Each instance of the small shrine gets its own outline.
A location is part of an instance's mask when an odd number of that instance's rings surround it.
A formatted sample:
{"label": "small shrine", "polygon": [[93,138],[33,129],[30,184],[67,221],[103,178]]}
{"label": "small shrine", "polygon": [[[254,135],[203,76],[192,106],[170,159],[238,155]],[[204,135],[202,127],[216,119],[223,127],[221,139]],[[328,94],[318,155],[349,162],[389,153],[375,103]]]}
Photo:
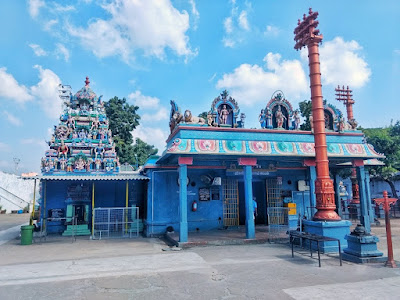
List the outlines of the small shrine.
{"label": "small shrine", "polygon": [[53,133],[48,143],[49,147],[41,161],[42,176],[32,177],[40,180],[42,186],[41,191],[42,207],[40,224],[46,233],[60,233],[64,236],[77,235],[92,235],[92,238],[101,238],[103,234],[117,234],[121,236],[128,236],[143,229],[142,219],[144,214],[143,197],[145,182],[149,179],[125,166],[123,171],[120,170],[120,163],[117,155],[109,122],[101,96],[97,96],[90,86],[90,79],[86,76],[85,85],[73,95],[70,86],[60,85],[60,97],[63,102],[63,108],[58,124],[54,126]]}
{"label": "small shrine", "polygon": [[63,108],[63,112],[60,117],[60,121],[58,125],[54,126],[54,132],[51,139],[48,143],[50,149],[46,151],[45,156],[42,160],[42,174],[58,174],[71,172],[75,173],[84,174],[95,172],[112,173],[118,173],[120,164],[116,154],[108,119],[105,113],[104,104],[101,100],[102,96],[98,97],[89,86],[90,81],[87,76],[85,86],[74,95],[64,97]]}

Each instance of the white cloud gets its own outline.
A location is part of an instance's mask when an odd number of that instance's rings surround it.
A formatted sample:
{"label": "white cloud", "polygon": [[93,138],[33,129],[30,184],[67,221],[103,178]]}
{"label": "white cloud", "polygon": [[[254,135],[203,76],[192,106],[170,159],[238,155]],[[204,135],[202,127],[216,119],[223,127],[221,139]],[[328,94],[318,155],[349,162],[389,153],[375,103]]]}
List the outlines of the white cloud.
{"label": "white cloud", "polygon": [[20,140],[20,144],[27,145],[32,145],[41,148],[41,149],[46,150],[48,147],[44,139],[36,138],[26,138],[28,139],[24,139]]}
{"label": "white cloud", "polygon": [[189,57],[198,54],[191,50],[189,44],[189,37],[185,34],[189,27],[189,14],[185,11],[180,12],[171,4],[170,0],[158,1],[160,0],[134,1],[122,0],[118,1],[114,1],[107,5],[101,6],[111,14],[111,19],[107,20],[99,19],[90,22],[87,29],[77,28],[69,24],[66,29],[71,35],[80,39],[83,46],[92,51],[97,57],[104,57],[118,55],[126,62],[133,60],[133,52],[139,49],[143,51],[145,55],[150,55],[155,56],[161,59],[165,57],[165,49],[169,48],[179,56]]}
{"label": "white cloud", "polygon": [[39,57],[42,56],[47,56],[48,54],[45,50],[40,47],[40,45],[36,44],[29,44],[29,47],[32,48],[33,51],[35,55]]}
{"label": "white cloud", "polygon": [[49,69],[43,69],[41,66],[37,65],[33,67],[39,70],[39,76],[40,80],[37,85],[31,87],[31,93],[38,99],[43,110],[49,118],[58,118],[62,110],[62,102],[59,96],[58,90],[58,86],[61,82],[60,78],[52,71]]}
{"label": "white cloud", "polygon": [[246,35],[248,35],[248,31],[250,31],[250,24],[248,20],[248,14],[251,9],[251,5],[249,2],[245,2],[246,9],[242,9],[239,14],[239,6],[236,5],[236,1],[231,1],[231,8],[230,15],[224,19],[223,23],[224,27],[224,35],[222,39],[224,46],[232,48],[241,43],[246,39]]}
{"label": "white cloud", "polygon": [[15,100],[15,102],[22,104],[33,99],[33,97],[29,93],[28,89],[24,85],[20,85],[12,75],[8,73],[6,68],[2,67],[0,70],[0,98],[3,98]]}
{"label": "white cloud", "polygon": [[134,140],[136,140],[136,138],[139,138],[145,142],[151,145],[154,145],[159,151],[159,153],[161,153],[165,150],[166,144],[165,142],[169,135],[167,131],[160,128],[158,128],[144,127],[143,125],[139,125],[135,130],[131,132]]}
{"label": "white cloud", "polygon": [[144,95],[138,90],[128,95],[128,99],[133,100],[135,105],[140,107],[139,108],[145,111],[141,116],[141,121],[146,122],[150,122],[150,121],[154,122],[168,119],[168,110],[164,107],[160,105],[160,101],[157,97],[153,97]]}
{"label": "white cloud", "polygon": [[226,33],[232,33],[233,29],[233,26],[232,17],[227,17],[224,21],[224,26]]}
{"label": "white cloud", "polygon": [[191,13],[193,17],[194,21],[194,25],[193,29],[195,30],[197,29],[197,25],[200,17],[200,15],[196,7],[196,4],[194,0],[189,0],[189,3],[191,7]]}
{"label": "white cloud", "polygon": [[168,117],[169,112],[165,107],[161,107],[154,113],[146,113],[141,116],[141,120],[144,122],[154,122],[163,120],[167,120],[169,116]]}
{"label": "white cloud", "polygon": [[29,0],[28,5],[28,7],[29,13],[32,18],[36,18],[38,15],[41,7],[45,6],[45,2],[41,0]]}
{"label": "white cloud", "polygon": [[301,100],[301,95],[307,92],[308,85],[305,73],[299,60],[281,60],[281,54],[268,53],[263,59],[266,64],[265,67],[257,65],[243,64],[238,67],[231,73],[224,74],[222,79],[218,80],[216,87],[219,89],[227,89],[241,105],[250,106],[268,100],[275,90],[282,89],[289,101],[296,100]]}
{"label": "white cloud", "polygon": [[396,49],[392,51],[394,52],[394,54],[400,55],[400,49]]}
{"label": "white cloud", "polygon": [[269,37],[275,37],[279,35],[280,31],[281,30],[277,27],[272,25],[267,25],[264,32],[264,36]]}
{"label": "white cloud", "polygon": [[82,28],[76,28],[68,24],[66,29],[71,35],[79,38],[84,47],[92,51],[96,56],[101,58],[109,56],[117,55],[121,56],[124,61],[128,63],[131,50],[128,40],[122,37],[120,31],[114,27],[111,23],[100,19],[91,22],[86,30]]}
{"label": "white cloud", "polygon": [[237,43],[233,40],[228,38],[223,38],[223,43],[225,47],[233,48],[236,44]]}
{"label": "white cloud", "polygon": [[61,43],[57,43],[56,45],[55,54],[58,60],[59,59],[63,58],[67,63],[69,60],[70,54],[68,49],[62,44]]}
{"label": "white cloud", "polygon": [[11,151],[11,148],[8,144],[0,142],[0,151],[9,152]]}
{"label": "white cloud", "polygon": [[74,11],[76,10],[74,6],[70,5],[67,5],[63,6],[57,3],[53,3],[55,11],[60,12],[65,12]]}
{"label": "white cloud", "polygon": [[207,80],[210,82],[212,82],[215,78],[217,75],[217,73],[215,73]]}
{"label": "white cloud", "polygon": [[8,122],[12,124],[13,125],[17,126],[21,126],[22,125],[22,121],[18,118],[12,114],[7,111],[3,111],[3,113],[5,116]]}
{"label": "white cloud", "polygon": [[243,29],[247,31],[251,30],[250,29],[250,28],[247,17],[247,12],[243,10],[242,10],[239,16],[239,26]]}
{"label": "white cloud", "polygon": [[146,96],[141,93],[141,91],[137,90],[136,91],[128,95],[128,99],[134,101],[134,105],[139,106],[139,108],[143,109],[150,108],[158,108],[160,101],[157,97]]}
{"label": "white cloud", "polygon": [[[331,41],[324,42],[320,47],[320,59],[323,84],[336,86],[339,85],[348,85],[354,88],[359,88],[363,86],[368,82],[371,75],[371,70],[365,60],[360,54],[362,47],[354,40],[347,42],[340,37],[336,37]],[[301,52],[301,56],[304,61],[308,61],[307,54],[307,50],[303,49]]]}
{"label": "white cloud", "polygon": [[49,21],[44,24],[44,30],[47,31],[51,31],[53,26],[57,24],[58,24],[58,20],[57,19],[53,19]]}

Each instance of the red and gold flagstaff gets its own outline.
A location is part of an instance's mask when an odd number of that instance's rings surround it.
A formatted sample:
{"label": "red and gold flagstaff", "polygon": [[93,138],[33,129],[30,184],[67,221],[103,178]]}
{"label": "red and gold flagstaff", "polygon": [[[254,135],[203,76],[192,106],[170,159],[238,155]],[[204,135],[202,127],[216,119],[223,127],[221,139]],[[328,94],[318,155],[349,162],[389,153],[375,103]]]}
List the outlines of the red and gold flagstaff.
{"label": "red and gold flagstaff", "polygon": [[316,159],[316,164],[317,178],[315,182],[316,204],[317,211],[313,218],[315,221],[341,221],[340,217],[335,211],[336,207],[335,202],[333,181],[329,176],[329,163],[327,153],[327,146],[326,141],[322,91],[319,52],[319,43],[322,41],[323,37],[316,28],[319,23],[316,19],[319,12],[313,12],[310,7],[308,16],[303,15],[303,21],[298,20],[298,25],[294,31],[296,44],[294,48],[297,50],[307,46],[308,50],[309,63],[312,110]]}
{"label": "red and gold flagstaff", "polygon": [[353,109],[352,107],[355,102],[352,98],[352,90],[349,89],[349,87],[348,85],[346,90],[344,86],[341,89],[339,85],[335,90],[336,94],[336,100],[341,101],[345,104],[347,113],[347,118],[349,121],[354,119],[353,113]]}
{"label": "red and gold flagstaff", "polygon": [[386,260],[385,266],[393,268],[397,267],[395,262],[394,260],[393,253],[392,238],[390,220],[389,215],[390,205],[396,203],[397,199],[398,198],[388,198],[388,194],[387,191],[383,191],[383,198],[374,199],[377,205],[382,205],[383,203],[383,208],[385,212],[386,233],[387,237],[388,257],[387,262]]}

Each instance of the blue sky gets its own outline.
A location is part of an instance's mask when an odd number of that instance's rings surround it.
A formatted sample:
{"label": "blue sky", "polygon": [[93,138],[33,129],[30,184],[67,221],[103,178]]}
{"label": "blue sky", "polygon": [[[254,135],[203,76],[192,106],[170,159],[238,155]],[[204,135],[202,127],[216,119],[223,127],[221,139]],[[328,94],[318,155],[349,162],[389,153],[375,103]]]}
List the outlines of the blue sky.
{"label": "blue sky", "polygon": [[260,110],[269,100],[274,91],[281,89],[295,108],[301,100],[310,98],[308,78],[307,52],[294,50],[293,31],[299,18],[311,7],[319,13],[319,28],[324,37],[320,52],[324,98],[345,112],[344,106],[335,100],[334,89],[337,85],[349,85],[353,90],[354,114],[360,125],[366,127],[387,126],[393,120],[400,120],[398,97],[400,93],[400,2],[396,0],[379,3],[373,1],[264,1],[158,0],[60,1],[32,0],[28,1],[0,1],[0,171],[14,171],[13,157],[20,158],[19,171],[37,171],[53,126],[57,124],[60,108],[57,87],[60,82],[71,85],[74,93],[84,85],[85,76],[89,76],[92,89],[105,100],[115,96],[128,98],[129,103],[140,106],[141,124],[132,134],[156,146],[162,151],[168,131],[169,100],[174,99],[183,110],[190,109],[196,115],[210,109],[211,102],[222,90],[227,89],[247,115],[246,127],[258,127],[257,118]]}

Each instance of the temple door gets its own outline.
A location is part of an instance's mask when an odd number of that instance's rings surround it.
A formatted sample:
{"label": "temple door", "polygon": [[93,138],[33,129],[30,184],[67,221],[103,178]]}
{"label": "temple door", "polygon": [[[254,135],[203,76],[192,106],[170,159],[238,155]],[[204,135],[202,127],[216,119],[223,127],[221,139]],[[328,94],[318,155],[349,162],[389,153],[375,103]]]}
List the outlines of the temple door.
{"label": "temple door", "polygon": [[283,200],[281,196],[282,194],[282,183],[280,179],[278,182],[277,178],[267,178],[266,181],[266,187],[267,205],[268,225],[279,225],[284,224],[285,220],[285,212],[283,206]]}
{"label": "temple door", "polygon": [[239,204],[238,181],[233,179],[225,179],[223,182],[224,199],[223,214],[223,218],[224,226],[239,226]]}

